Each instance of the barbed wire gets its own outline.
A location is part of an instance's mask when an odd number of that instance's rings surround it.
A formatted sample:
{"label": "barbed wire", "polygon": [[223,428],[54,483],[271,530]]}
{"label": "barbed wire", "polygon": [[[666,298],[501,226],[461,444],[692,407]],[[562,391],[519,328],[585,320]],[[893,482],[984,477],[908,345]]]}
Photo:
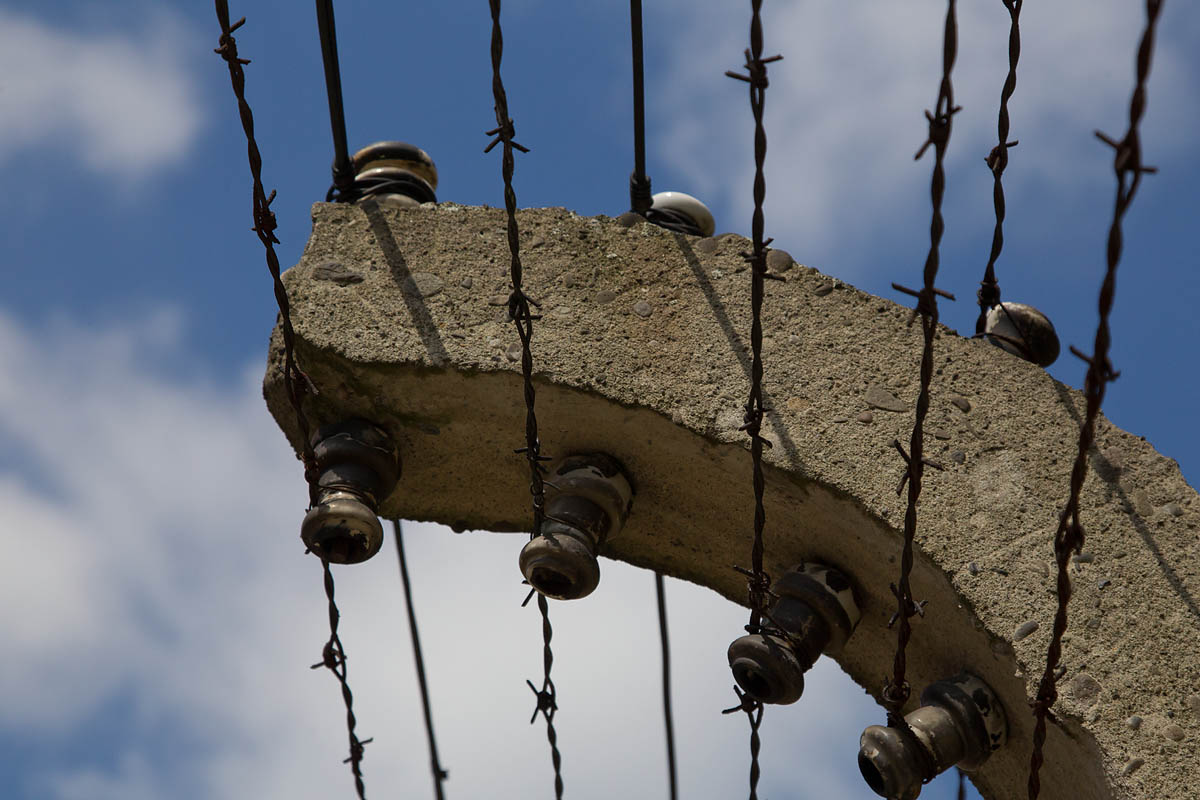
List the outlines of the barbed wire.
{"label": "barbed wire", "polygon": [[335,601],[335,588],[329,561],[323,558],[324,586],[327,600],[330,632],[330,637],[323,649],[321,661],[312,665],[312,669],[326,668],[330,670],[340,685],[346,712],[350,756],[342,763],[349,763],[353,774],[356,792],[360,800],[365,800],[365,788],[361,767],[365,744],[372,742],[372,737],[361,741],[356,734],[357,720],[353,710],[353,695],[348,682],[345,651],[338,632],[340,613]]}
{"label": "barbed wire", "polygon": [[[730,70],[726,76],[748,83],[750,105],[755,126],[754,143],[755,173],[753,189],[754,208],[752,216],[752,252],[741,254],[751,267],[751,352],[751,384],[741,427],[750,438],[753,473],[752,479],[755,502],[751,571],[739,569],[748,579],[750,620],[746,628],[749,633],[758,633],[769,601],[771,581],[763,566],[765,514],[763,498],[765,486],[762,458],[764,446],[770,447],[770,443],[760,433],[764,413],[762,385],[763,378],[761,313],[767,276],[766,249],[772,240],[764,238],[764,219],[763,206],[766,190],[764,171],[767,143],[763,119],[766,90],[769,86],[767,64],[783,59],[781,55],[763,58],[763,29],[761,15],[762,0],[751,0],[750,47],[744,51],[746,75]],[[744,710],[752,727],[751,746],[750,799],[755,800],[759,771],[758,761],[759,743],[758,729],[763,713],[763,704],[736,689],[740,705],[728,711]]]}
{"label": "barbed wire", "polygon": [[[1010,121],[1008,105],[1017,85],[1017,70],[1021,49],[1019,19],[1024,0],[1002,0],[1010,16],[1010,28],[1008,42],[1009,67],[1002,89],[997,124],[998,142],[984,160],[993,174],[993,199],[995,215],[995,223],[989,256],[977,295],[980,313],[976,323],[976,335],[982,335],[985,331],[988,311],[1000,303],[1001,293],[995,274],[995,265],[1003,249],[1003,225],[1006,214],[1005,198],[1002,177],[1009,160],[1008,150],[1020,144],[1017,140],[1009,141]],[[1017,325],[1018,332],[1023,330]]]}
{"label": "barbed wire", "polygon": [[[502,143],[502,169],[511,269],[512,292],[507,303],[509,317],[516,327],[522,348],[521,360],[526,410],[526,446],[515,451],[525,455],[529,465],[533,516],[532,537],[540,532],[544,518],[544,485],[542,463],[550,458],[541,454],[535,407],[535,391],[533,383],[531,345],[534,321],[542,318],[532,313],[530,306],[538,306],[523,290],[523,270],[520,258],[518,225],[516,219],[516,198],[512,183],[514,164],[513,149],[528,153],[526,148],[514,141],[515,129],[508,110],[507,99],[501,75],[503,39],[500,17],[501,0],[489,0],[492,22],[491,47],[492,81],[497,126],[485,134],[494,137],[485,149],[485,153]],[[540,691],[531,681],[526,681],[538,700],[531,723],[541,714],[545,720],[554,771],[555,796],[561,800],[563,793],[563,781],[554,718],[557,712],[557,694],[551,675],[553,660],[551,645],[552,631],[546,598],[539,593],[537,605],[542,619],[544,675]]]}
{"label": "barbed wire", "polygon": [[1062,640],[1067,628],[1067,612],[1072,590],[1068,567],[1071,555],[1082,551],[1085,533],[1080,517],[1080,499],[1088,468],[1088,456],[1094,441],[1095,426],[1108,384],[1118,377],[1109,357],[1111,341],[1109,318],[1115,298],[1115,278],[1123,246],[1122,221],[1140,185],[1142,175],[1157,170],[1143,164],[1139,127],[1146,105],[1146,84],[1151,66],[1156,28],[1163,4],[1161,0],[1146,0],[1146,23],[1141,35],[1136,58],[1136,83],[1129,105],[1129,126],[1123,138],[1117,141],[1096,130],[1096,136],[1115,150],[1113,165],[1116,181],[1114,209],[1106,245],[1106,269],[1099,296],[1099,320],[1095,336],[1093,353],[1089,358],[1072,345],[1071,351],[1088,365],[1084,385],[1086,412],[1079,434],[1077,450],[1071,473],[1069,494],[1054,537],[1058,602],[1044,670],[1033,705],[1035,720],[1028,786],[1028,800],[1036,800],[1040,793],[1040,769],[1044,761],[1043,750],[1046,734],[1046,720],[1057,697],[1057,682],[1062,651]]}
{"label": "barbed wire", "polygon": [[[944,158],[952,130],[952,116],[961,109],[955,105],[951,75],[957,53],[956,0],[949,0],[945,21],[943,43],[943,71],[934,112],[924,111],[929,125],[927,138],[914,157],[919,160],[931,145],[935,154],[931,183],[932,218],[930,228],[930,246],[923,271],[924,285],[919,292],[894,283],[892,287],[918,299],[911,320],[920,315],[923,335],[923,344],[920,368],[920,387],[908,453],[896,440],[892,443],[907,464],[896,493],[901,493],[907,482],[908,492],[899,582],[890,587],[897,600],[897,610],[888,625],[897,624],[897,640],[892,677],[886,680],[882,694],[890,725],[905,734],[911,734],[901,711],[912,693],[906,678],[906,649],[911,636],[910,617],[923,613],[924,602],[914,602],[910,584],[917,519],[917,509],[925,466],[942,467],[925,458],[923,452],[923,427],[930,403],[930,390],[933,374],[933,344],[938,322],[937,296],[953,299],[953,295],[935,288],[939,262],[939,248],[944,229],[941,208],[945,189]],[[933,778],[930,764],[925,764],[926,780]],[[924,748],[918,746],[915,751],[924,754]]]}
{"label": "barbed wire", "polygon": [[423,656],[415,612],[403,538],[402,524],[399,519],[392,519],[393,528],[410,632],[410,636],[422,705],[424,721],[430,753],[430,764],[436,800],[444,800],[443,782],[448,778],[448,773],[442,766],[439,758]]}
{"label": "barbed wire", "polygon": [[[284,350],[283,376],[286,393],[295,414],[300,435],[305,478],[309,488],[309,508],[316,506],[318,497],[318,468],[311,440],[310,427],[302,405],[302,394],[317,394],[317,389],[298,365],[294,352],[294,332],[290,317],[290,305],[274,245],[279,242],[274,233],[278,222],[269,207],[277,193],[266,194],[261,179],[262,158],[255,137],[252,111],[245,97],[245,77],[243,67],[252,62],[239,56],[233,32],[246,23],[244,17],[231,25],[227,0],[215,0],[216,13],[222,31],[216,51],[227,63],[243,129],[247,140],[248,159],[252,177],[254,229],[264,247],[279,311]],[[331,635],[323,649],[321,662],[312,667],[328,667],[339,681],[347,713],[347,727],[350,755],[346,762],[350,764],[359,798],[365,800],[365,790],[360,766],[364,745],[372,740],[360,740],[355,733],[356,720],[353,710],[353,695],[347,680],[345,652],[337,631],[340,614],[334,598],[334,582],[328,561],[322,559]]]}
{"label": "barbed wire", "polygon": [[275,234],[277,223],[275,215],[270,206],[277,194],[273,189],[267,196],[261,179],[262,159],[255,137],[253,113],[245,96],[245,76],[243,67],[252,62],[239,56],[233,32],[245,24],[244,17],[231,25],[227,0],[215,0],[216,12],[221,29],[218,48],[214,50],[227,63],[243,129],[247,142],[247,152],[252,181],[253,229],[264,247],[267,266],[271,276],[279,313],[284,352],[283,380],[286,393],[295,415],[300,436],[303,462],[310,495],[310,506],[316,503],[318,471],[311,441],[311,428],[303,409],[302,400],[304,393],[318,394],[317,388],[298,364],[295,354],[295,335],[290,316],[290,302],[282,280],[280,263],[273,245],[280,243]]}

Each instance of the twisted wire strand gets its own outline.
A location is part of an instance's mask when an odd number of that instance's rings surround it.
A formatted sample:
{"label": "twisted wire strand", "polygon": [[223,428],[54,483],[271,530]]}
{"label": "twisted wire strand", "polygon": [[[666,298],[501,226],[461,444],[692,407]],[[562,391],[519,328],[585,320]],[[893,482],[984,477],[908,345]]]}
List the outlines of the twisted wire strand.
{"label": "twisted wire strand", "polygon": [[[526,415],[526,446],[516,451],[525,454],[529,465],[533,516],[532,537],[541,530],[545,515],[544,483],[541,462],[549,459],[541,454],[535,407],[535,392],[532,376],[533,365],[531,348],[533,322],[541,317],[532,313],[530,305],[538,305],[523,290],[523,271],[519,249],[519,232],[516,217],[516,196],[512,184],[515,163],[513,151],[529,152],[526,148],[514,141],[515,129],[509,113],[506,94],[501,75],[503,47],[500,0],[489,0],[492,22],[491,47],[492,81],[496,127],[485,134],[494,137],[484,151],[489,152],[498,144],[502,144],[502,166],[512,289],[508,302],[508,313],[517,330],[522,346],[522,369]],[[541,714],[545,721],[554,772],[555,797],[559,800],[564,796],[560,754],[554,720],[557,710],[556,688],[551,677],[553,655],[551,647],[552,631],[546,598],[538,593],[538,608],[542,619],[544,675],[540,691],[531,681],[526,681],[538,700],[531,723]]]}
{"label": "twisted wire strand", "polygon": [[430,764],[436,800],[444,800],[443,782],[448,778],[448,772],[442,767],[439,757],[433,722],[425,668],[418,627],[415,612],[403,538],[402,524],[399,519],[392,519],[393,528],[409,626],[414,659],[422,705],[424,721],[430,753]]}
{"label": "twisted wire strand", "polygon": [[295,415],[300,436],[305,478],[309,488],[309,505],[316,505],[318,472],[311,440],[311,428],[301,402],[305,393],[318,394],[317,389],[298,363],[295,354],[295,336],[290,314],[290,302],[282,280],[280,262],[273,246],[279,242],[274,232],[277,226],[276,216],[269,206],[277,195],[273,189],[268,196],[261,181],[262,157],[255,137],[253,113],[245,96],[245,75],[243,67],[252,62],[239,56],[233,32],[246,23],[244,17],[231,25],[227,0],[215,0],[216,13],[221,29],[218,48],[214,50],[227,64],[243,130],[247,141],[247,152],[252,181],[252,199],[253,229],[263,246],[279,312],[284,351],[283,379],[286,393]]}
{"label": "twisted wire strand", "polygon": [[1116,180],[1114,208],[1106,245],[1106,269],[1099,296],[1099,320],[1095,336],[1093,354],[1088,357],[1072,346],[1071,351],[1088,365],[1084,385],[1086,412],[1079,434],[1077,450],[1071,473],[1069,494],[1054,537],[1058,602],[1044,669],[1033,706],[1035,720],[1028,786],[1028,800],[1036,800],[1040,793],[1040,770],[1044,761],[1043,750],[1046,734],[1046,720],[1057,697],[1057,677],[1062,654],[1062,640],[1067,628],[1067,613],[1072,590],[1068,569],[1071,554],[1082,551],[1085,533],[1081,520],[1080,499],[1088,468],[1088,454],[1094,442],[1095,424],[1109,383],[1118,377],[1109,357],[1111,338],[1109,316],[1115,300],[1116,274],[1123,247],[1122,222],[1145,174],[1157,171],[1143,164],[1139,127],[1146,108],[1146,85],[1151,67],[1156,29],[1163,5],[1162,0],[1146,0],[1146,24],[1142,32],[1136,58],[1136,82],[1129,105],[1129,126],[1123,138],[1117,141],[1098,131],[1095,135],[1115,150],[1113,166]]}
{"label": "twisted wire strand", "polygon": [[[752,481],[755,501],[751,571],[740,570],[747,576],[750,611],[749,632],[758,632],[767,607],[771,582],[764,568],[764,544],[765,512],[763,499],[765,484],[762,460],[764,446],[771,446],[760,434],[764,411],[762,387],[763,376],[761,311],[765,293],[766,249],[772,239],[764,239],[764,203],[766,191],[764,169],[767,141],[763,119],[766,91],[768,87],[767,64],[782,59],[780,55],[763,58],[763,28],[761,14],[762,0],[751,0],[750,45],[744,52],[746,75],[727,70],[726,76],[748,83],[750,105],[755,126],[754,139],[755,176],[753,185],[752,252],[742,254],[751,267],[751,386],[744,410],[742,430],[750,437],[753,470]],[[760,743],[758,730],[764,710],[762,704],[735,688],[740,705],[727,711],[744,710],[751,725],[750,799],[756,800],[760,770],[758,762]]]}
{"label": "twisted wire strand", "polygon": [[943,43],[943,73],[934,112],[924,112],[928,122],[928,137],[915,156],[918,160],[931,145],[934,149],[935,157],[931,181],[932,217],[930,227],[930,245],[923,272],[924,286],[918,293],[893,284],[895,288],[917,297],[914,314],[921,317],[923,343],[920,370],[920,387],[908,453],[895,443],[907,465],[897,493],[908,483],[908,492],[899,580],[893,589],[897,599],[897,610],[892,620],[897,626],[897,643],[893,665],[893,675],[884,686],[883,697],[890,725],[907,731],[908,727],[901,710],[909,698],[911,690],[906,678],[906,649],[911,637],[911,616],[922,612],[922,605],[913,601],[910,579],[913,562],[913,547],[917,523],[917,509],[925,466],[932,464],[923,455],[923,427],[930,403],[930,390],[933,374],[933,344],[938,321],[938,295],[953,299],[951,295],[935,288],[939,262],[939,248],[944,229],[944,222],[941,209],[945,188],[944,159],[952,129],[952,116],[960,109],[955,106],[951,75],[957,52],[956,1],[949,0],[945,21]]}
{"label": "twisted wire strand", "polygon": [[1009,160],[1008,149],[1017,146],[1018,141],[1009,141],[1010,121],[1008,105],[1017,85],[1017,70],[1021,49],[1019,19],[1024,0],[1002,0],[1010,16],[1010,28],[1008,42],[1009,67],[1002,89],[997,123],[998,143],[984,160],[993,174],[993,196],[995,223],[989,256],[977,295],[980,312],[976,324],[976,335],[984,334],[988,311],[1001,302],[1000,288],[995,275],[995,265],[1003,249],[1003,225],[1006,214],[1006,205],[1002,177]]}
{"label": "twisted wire strand", "polygon": [[340,614],[335,601],[335,588],[329,561],[322,559],[324,585],[327,601],[330,632],[330,637],[323,649],[322,661],[312,665],[312,669],[325,668],[330,670],[339,682],[346,711],[347,730],[350,756],[343,761],[350,764],[357,795],[361,800],[365,800],[365,787],[361,767],[365,747],[372,739],[360,740],[356,732],[357,721],[353,708],[353,695],[348,682],[345,651],[338,632]]}

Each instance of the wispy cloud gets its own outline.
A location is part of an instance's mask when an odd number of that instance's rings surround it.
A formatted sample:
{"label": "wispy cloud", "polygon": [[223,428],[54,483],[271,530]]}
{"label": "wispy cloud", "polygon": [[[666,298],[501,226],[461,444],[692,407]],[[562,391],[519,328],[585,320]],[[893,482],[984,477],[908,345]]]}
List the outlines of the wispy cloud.
{"label": "wispy cloud", "polygon": [[192,144],[201,126],[197,86],[185,65],[202,49],[177,19],[162,12],[153,13],[137,29],[96,33],[79,31],[33,16],[0,9],[0,120],[0,162],[25,154],[55,163],[72,160],[99,174],[135,177],[179,160]]}
{"label": "wispy cloud", "polygon": [[[911,158],[925,135],[921,110],[933,106],[941,67],[942,1],[918,0],[914,2],[810,2],[774,5],[765,10],[767,50],[784,52],[786,60],[770,66],[771,85],[767,95],[768,189],[771,234],[804,249],[805,258],[850,260],[855,249],[879,251],[878,234],[912,226],[927,210],[929,164]],[[1139,4],[1064,0],[1051,4],[1026,4],[1022,17],[1023,45],[1017,92],[1012,102],[1013,137],[1022,140],[1006,177],[1011,197],[1088,192],[1110,181],[1109,154],[1091,136],[1096,127],[1123,133],[1133,75],[1133,57],[1145,12]],[[667,43],[671,65],[657,109],[662,127],[661,154],[692,181],[697,191],[727,209],[745,209],[750,205],[752,128],[743,84],[721,78],[711,54],[724,53],[733,68],[747,41],[748,10],[737,3],[690,14],[680,2],[678,34]],[[949,158],[958,219],[979,224],[991,214],[990,175],[982,160],[995,142],[999,94],[1007,66],[1008,17],[1001,3],[959,3],[959,55],[954,78],[956,101],[965,108],[956,118]],[[1168,25],[1158,39],[1145,140],[1156,159],[1192,147],[1200,113],[1195,102],[1196,56],[1188,35],[1200,21],[1191,8],[1181,8],[1174,28]]]}

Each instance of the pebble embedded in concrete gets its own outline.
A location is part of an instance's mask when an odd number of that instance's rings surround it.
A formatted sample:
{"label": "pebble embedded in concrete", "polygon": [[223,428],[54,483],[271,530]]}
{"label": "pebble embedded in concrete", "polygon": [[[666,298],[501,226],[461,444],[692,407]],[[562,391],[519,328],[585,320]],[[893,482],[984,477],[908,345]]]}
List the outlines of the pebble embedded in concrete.
{"label": "pebble embedded in concrete", "polygon": [[828,295],[833,292],[834,288],[833,284],[825,282],[821,284],[814,289],[813,294],[819,297],[823,297]]}
{"label": "pebble embedded in concrete", "polygon": [[883,410],[894,412],[902,412],[907,410],[908,406],[893,394],[879,386],[875,385],[871,385],[866,392],[865,400],[868,405]]}
{"label": "pebble embedded in concrete", "polygon": [[652,310],[651,306],[645,301],[640,301],[633,306],[633,312],[639,316],[645,318],[651,317]]}
{"label": "pebble embedded in concrete", "polygon": [[1013,641],[1016,642],[1020,641],[1037,631],[1040,625],[1036,620],[1029,620],[1017,627],[1013,635]]}
{"label": "pebble embedded in concrete", "polygon": [[408,277],[405,282],[406,287],[416,292],[424,297],[431,297],[441,292],[443,287],[443,282],[442,278],[432,273],[426,272],[415,272]]}
{"label": "pebble embedded in concrete", "polygon": [[1144,765],[1145,761],[1141,758],[1131,758],[1125,765],[1122,771],[1122,774],[1127,777],[1131,775],[1141,767]]}
{"label": "pebble embedded in concrete", "polygon": [[950,457],[953,462],[957,464],[961,464],[965,463],[965,459],[966,457],[964,452],[960,450],[956,450],[951,453]]}
{"label": "pebble embedded in concrete", "polygon": [[522,355],[522,346],[518,343],[512,343],[506,350],[505,354],[509,361],[515,362],[520,360]]}
{"label": "pebble embedded in concrete", "polygon": [[1179,725],[1171,724],[1165,727],[1162,732],[1164,737],[1176,742],[1181,741],[1185,738],[1185,732]]}
{"label": "pebble embedded in concrete", "polygon": [[616,297],[616,293],[610,290],[601,290],[595,297],[595,302],[601,304],[612,302]]}
{"label": "pebble embedded in concrete", "polygon": [[1143,722],[1143,718],[1137,715],[1132,715],[1126,721],[1127,727],[1134,731],[1139,730]]}
{"label": "pebble embedded in concrete", "polygon": [[795,262],[792,256],[786,250],[772,249],[767,254],[766,263],[769,270],[776,273],[783,272],[790,270]]}
{"label": "pebble embedded in concrete", "polygon": [[1166,514],[1174,517],[1178,517],[1184,514],[1183,508],[1177,502],[1169,502],[1161,507],[1161,511]]}
{"label": "pebble embedded in concrete", "polygon": [[460,284],[463,288],[467,289],[471,289],[473,285],[473,279],[471,276],[467,276],[462,279]]}
{"label": "pebble embedded in concrete", "polygon": [[967,398],[957,395],[953,395],[948,399],[951,403],[965,413],[970,412],[972,406],[970,402]]}
{"label": "pebble embedded in concrete", "polygon": [[868,411],[864,411],[857,415],[857,421],[864,424],[868,424],[872,423],[873,419],[873,415],[871,411],[867,410]]}

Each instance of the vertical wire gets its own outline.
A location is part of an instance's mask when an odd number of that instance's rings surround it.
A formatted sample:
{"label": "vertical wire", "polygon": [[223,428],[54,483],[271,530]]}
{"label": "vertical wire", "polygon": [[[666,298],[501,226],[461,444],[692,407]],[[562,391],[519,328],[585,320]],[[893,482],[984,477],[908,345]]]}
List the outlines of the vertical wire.
{"label": "vertical wire", "polygon": [[354,176],[348,150],[346,129],[334,15],[332,0],[316,0],[316,10],[326,85],[334,150],[332,172],[337,201],[346,202],[354,199]]}
{"label": "vertical wire", "polygon": [[644,95],[643,31],[641,0],[630,0],[631,39],[633,90],[633,111],[635,168],[630,180],[631,211],[644,215],[651,205],[651,192],[650,181],[646,173],[645,150]]}
{"label": "vertical wire", "polygon": [[[1008,104],[1017,86],[1017,70],[1021,49],[1019,19],[1024,0],[1002,0],[1010,16],[1010,28],[1008,42],[1009,66],[1001,94],[997,123],[998,142],[986,158],[986,162],[993,175],[993,197],[995,220],[992,242],[984,277],[977,295],[980,311],[976,324],[976,335],[985,333],[988,310],[999,304],[1001,299],[1000,288],[995,275],[995,265],[1002,251],[1004,242],[1003,225],[1006,214],[1006,205],[1002,177],[1009,160],[1008,150],[1017,145],[1017,141],[1008,141],[1010,122]],[[1022,326],[1016,326],[1018,331],[1024,336]]]}
{"label": "vertical wire", "polygon": [[[763,28],[761,16],[762,0],[751,0],[750,47],[744,51],[746,75],[731,71],[725,72],[727,76],[747,83],[754,126],[754,148],[755,174],[753,187],[752,252],[743,254],[751,267],[751,384],[741,427],[751,439],[752,479],[754,503],[752,570],[739,570],[747,574],[750,614],[747,632],[758,633],[768,600],[771,580],[764,570],[765,480],[762,462],[763,448],[770,445],[760,434],[764,411],[762,395],[762,331],[761,310],[765,294],[766,248],[772,240],[764,238],[764,219],[763,206],[766,190],[764,171],[767,141],[763,120],[766,90],[768,86],[767,64],[782,59],[779,55],[763,58]],[[750,749],[751,757],[749,799],[756,800],[760,771],[758,760],[760,745],[759,729],[764,711],[762,703],[735,688],[740,704],[724,713],[742,710],[747,714],[751,728]]]}
{"label": "vertical wire", "polygon": [[444,800],[443,782],[447,779],[449,773],[441,766],[432,719],[432,714],[423,656],[415,613],[404,545],[402,526],[399,519],[392,519],[393,527],[409,625],[410,635],[422,704],[423,714],[430,754],[430,763],[434,784],[435,800]]}
{"label": "vertical wire", "polygon": [[668,629],[664,580],[662,574],[655,572],[655,579],[662,658],[663,703],[669,778],[669,796],[671,800],[677,800],[677,769],[672,704],[669,634]]}
{"label": "vertical wire", "polygon": [[1111,342],[1109,318],[1115,299],[1116,275],[1123,248],[1123,219],[1137,192],[1143,175],[1157,170],[1143,164],[1139,127],[1146,108],[1146,87],[1151,65],[1157,24],[1163,5],[1162,0],[1146,0],[1146,22],[1139,43],[1136,59],[1136,82],[1129,105],[1129,128],[1119,142],[1098,131],[1095,135],[1115,150],[1113,166],[1116,180],[1114,207],[1106,244],[1106,268],[1098,300],[1099,318],[1091,357],[1071,346],[1071,351],[1088,365],[1084,385],[1087,411],[1079,432],[1077,449],[1071,473],[1069,494],[1054,537],[1058,602],[1044,669],[1033,706],[1035,719],[1028,785],[1028,799],[1035,800],[1039,795],[1047,717],[1057,698],[1057,681],[1072,589],[1068,568],[1071,554],[1082,551],[1085,535],[1081,519],[1081,494],[1087,474],[1089,453],[1094,443],[1095,426],[1109,382],[1118,377],[1109,357]]}
{"label": "vertical wire", "polygon": [[[521,358],[526,416],[526,446],[516,451],[525,454],[530,469],[530,491],[533,510],[532,537],[541,531],[545,513],[544,483],[541,463],[549,458],[541,455],[535,407],[535,393],[531,345],[534,321],[541,317],[532,313],[530,306],[536,304],[523,290],[523,269],[520,257],[516,196],[512,184],[515,162],[513,151],[529,152],[526,148],[514,141],[515,131],[509,112],[501,72],[503,41],[501,22],[501,0],[489,0],[492,23],[490,51],[496,127],[485,133],[494,139],[485,149],[485,153],[502,143],[502,167],[512,290],[508,302],[508,316],[516,327],[522,346]],[[540,691],[531,681],[527,681],[537,700],[531,723],[541,714],[545,719],[554,772],[555,797],[561,800],[563,793],[561,762],[554,719],[557,712],[556,688],[551,677],[553,658],[551,647],[552,631],[546,598],[538,592],[538,607],[542,620],[544,677]]]}
{"label": "vertical wire", "polygon": [[[888,711],[889,725],[908,729],[901,710],[912,692],[906,678],[906,649],[912,633],[910,618],[920,612],[921,605],[913,600],[910,581],[918,506],[926,460],[923,454],[924,423],[930,404],[930,389],[933,375],[934,343],[938,321],[937,295],[953,297],[935,288],[935,283],[939,266],[939,248],[945,225],[941,210],[945,189],[944,159],[951,133],[953,115],[960,109],[955,106],[951,75],[957,52],[956,0],[948,0],[943,41],[943,71],[934,112],[925,111],[928,122],[928,138],[916,154],[918,160],[931,145],[934,149],[935,158],[930,185],[932,212],[930,227],[930,244],[923,272],[923,288],[917,293],[894,284],[895,288],[919,297],[913,314],[921,317],[923,344],[919,371],[920,385],[909,449],[907,455],[897,441],[893,443],[908,463],[898,491],[907,483],[908,491],[899,581],[893,588],[897,601],[897,610],[892,619],[897,625],[897,636],[892,675],[883,689],[883,700]],[[922,766],[928,774],[930,764]]]}

